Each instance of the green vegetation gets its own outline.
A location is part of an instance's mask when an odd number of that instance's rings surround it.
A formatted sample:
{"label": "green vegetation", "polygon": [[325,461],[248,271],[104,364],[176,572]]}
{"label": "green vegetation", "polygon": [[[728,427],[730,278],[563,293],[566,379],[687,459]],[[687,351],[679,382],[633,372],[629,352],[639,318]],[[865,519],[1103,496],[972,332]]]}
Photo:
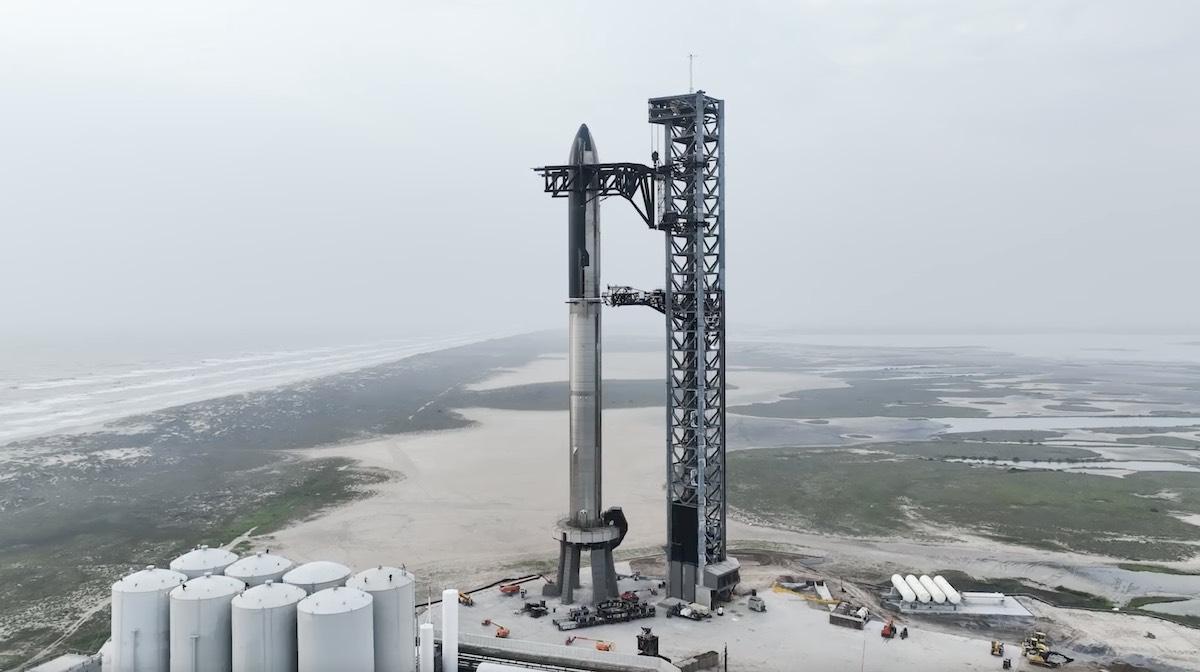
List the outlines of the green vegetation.
{"label": "green vegetation", "polygon": [[1085,403],[1075,402],[1064,402],[1060,403],[1047,405],[1044,408],[1048,410],[1076,413],[1099,413],[1110,412],[1114,409],[1103,408]]}
{"label": "green vegetation", "polygon": [[106,608],[98,611],[94,614],[64,641],[63,646],[66,650],[93,652],[98,651],[105,641],[109,639],[111,633],[110,616],[110,610]]}
{"label": "green vegetation", "polygon": [[1175,596],[1139,596],[1131,599],[1124,608],[1127,609],[1137,609],[1150,604],[1158,604],[1184,601],[1190,598]]}
{"label": "green vegetation", "polygon": [[[1186,543],[1200,540],[1200,530],[1157,508],[1160,503],[1146,498],[1167,489],[1180,494],[1171,509],[1200,513],[1200,476],[1186,473],[1146,472],[1120,478],[1053,471],[1004,470],[925,459],[880,460],[878,456],[788,448],[730,452],[730,503],[742,514],[767,524],[853,535],[892,535],[915,531],[908,516],[1026,546],[1110,555],[1136,560],[1174,560],[1192,557],[1196,548]],[[879,444],[875,447],[900,453],[915,452],[917,444]]]}
{"label": "green vegetation", "polygon": [[[480,407],[513,410],[566,410],[569,397],[568,383],[564,381],[536,383],[483,390],[458,390],[447,399],[447,403],[454,408]],[[661,380],[641,379],[607,380],[603,382],[602,391],[605,409],[663,406],[665,402],[664,384]]]}
{"label": "green vegetation", "polygon": [[1074,608],[1110,609],[1115,605],[1107,598],[1082,591],[1071,589],[1061,585],[1052,588],[1031,584],[1019,579],[1011,578],[989,579],[978,579],[960,571],[952,570],[944,570],[936,573],[943,575],[958,591],[969,591],[1002,592],[1008,594],[1024,594],[1031,595],[1056,606]]}
{"label": "green vegetation", "polygon": [[965,441],[1034,443],[1064,436],[1063,432],[1044,430],[995,430],[991,431],[965,432],[952,432],[940,434],[934,437],[937,440],[946,440]]}
{"label": "green vegetation", "polygon": [[1129,571],[1140,572],[1150,572],[1177,575],[1189,575],[1193,576],[1200,575],[1200,572],[1196,572],[1178,569],[1173,567],[1161,565],[1140,563],[1118,563],[1118,568]]}
{"label": "green vegetation", "polygon": [[249,512],[235,515],[206,533],[201,543],[216,545],[225,544],[252,529],[257,534],[268,533],[279,529],[287,524],[308,518],[325,508],[358,498],[364,494],[362,486],[387,481],[388,474],[353,467],[353,461],[342,458],[318,460],[299,464],[299,473],[293,476],[283,485],[281,490],[260,502]]}
{"label": "green vegetation", "polygon": [[1134,435],[1143,434],[1162,434],[1167,432],[1182,431],[1196,431],[1200,430],[1200,425],[1192,425],[1169,428],[1157,427],[1135,427],[1131,426],[1121,427],[1091,428],[1087,430],[1094,433]]}
{"label": "green vegetation", "polygon": [[1141,437],[1121,438],[1121,443],[1190,449],[1200,449],[1200,440],[1187,439],[1182,437],[1166,436],[1150,436],[1146,437]]}
{"label": "green vegetation", "polygon": [[927,442],[895,442],[875,445],[871,447],[890,451],[899,454],[933,458],[954,459],[1009,460],[1036,462],[1041,461],[1068,461],[1072,462],[1093,461],[1102,459],[1099,453],[1080,448],[1057,445],[963,441],[941,439]]}
{"label": "green vegetation", "polygon": [[[802,419],[840,417],[985,417],[989,414],[982,409],[949,405],[941,402],[940,393],[930,389],[947,384],[963,384],[962,378],[940,377],[919,380],[903,379],[850,379],[850,387],[794,391],[786,394],[779,401],[759,403],[731,407],[728,412],[752,416]],[[976,395],[965,392],[956,392],[949,396],[963,397]],[[999,396],[1002,392],[990,391],[987,396]]]}

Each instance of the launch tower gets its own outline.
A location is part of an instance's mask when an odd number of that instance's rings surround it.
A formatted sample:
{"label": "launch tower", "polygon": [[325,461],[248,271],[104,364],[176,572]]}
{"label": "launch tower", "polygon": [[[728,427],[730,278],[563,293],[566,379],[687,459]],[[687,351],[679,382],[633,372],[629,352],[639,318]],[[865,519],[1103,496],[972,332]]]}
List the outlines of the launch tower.
{"label": "launch tower", "polygon": [[661,164],[657,151],[654,167],[633,163],[560,165],[538,168],[545,181],[545,191],[553,196],[592,199],[618,194],[629,201],[649,227],[665,232],[665,289],[648,291],[610,286],[603,299],[610,306],[645,305],[664,313],[666,320],[667,384],[666,448],[668,597],[708,603],[728,598],[739,579],[739,562],[727,554],[726,422],[724,212],[724,102],[700,92],[649,99],[649,122],[662,128]]}

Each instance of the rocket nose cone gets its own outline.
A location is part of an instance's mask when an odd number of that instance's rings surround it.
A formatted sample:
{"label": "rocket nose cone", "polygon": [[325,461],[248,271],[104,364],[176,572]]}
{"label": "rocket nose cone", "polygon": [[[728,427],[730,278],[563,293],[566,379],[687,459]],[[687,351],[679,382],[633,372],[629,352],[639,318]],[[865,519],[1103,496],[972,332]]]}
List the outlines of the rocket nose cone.
{"label": "rocket nose cone", "polygon": [[595,143],[586,124],[581,124],[572,143],[571,150],[568,162],[572,164],[585,163],[597,163]]}

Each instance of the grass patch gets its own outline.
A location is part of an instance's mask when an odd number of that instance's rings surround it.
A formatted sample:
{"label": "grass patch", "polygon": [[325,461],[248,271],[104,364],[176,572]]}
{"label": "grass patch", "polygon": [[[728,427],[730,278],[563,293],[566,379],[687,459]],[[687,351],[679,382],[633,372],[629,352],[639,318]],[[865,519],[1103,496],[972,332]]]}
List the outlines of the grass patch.
{"label": "grass patch", "polygon": [[289,480],[280,491],[270,495],[246,513],[234,516],[208,533],[203,543],[218,545],[226,543],[253,528],[256,534],[269,533],[291,523],[309,518],[325,508],[361,497],[364,493],[363,486],[381,482],[388,478],[381,473],[355,468],[351,460],[335,458],[302,463],[300,473]]}
{"label": "grass patch", "polygon": [[1190,598],[1175,596],[1139,596],[1131,599],[1127,604],[1125,609],[1137,609],[1150,604],[1157,604],[1177,602],[1186,600]]}
{"label": "grass patch", "polygon": [[[942,403],[940,393],[927,389],[951,382],[955,384],[966,384],[961,379],[948,377],[918,380],[898,379],[883,379],[877,380],[849,379],[850,387],[795,391],[785,394],[781,400],[730,407],[729,412],[748,416],[807,419],[818,419],[836,417],[986,417],[989,413],[979,408],[956,406]],[[974,396],[968,393],[954,393],[955,397]],[[999,396],[1000,392],[991,392],[988,396]]]}
{"label": "grass patch", "polygon": [[111,634],[110,608],[105,608],[96,613],[83,624],[70,636],[65,641],[62,647],[70,651],[97,652]]}
{"label": "grass patch", "polygon": [[[1110,555],[1133,560],[1177,560],[1191,557],[1196,549],[1186,542],[1200,540],[1200,529],[1175,518],[1146,497],[1167,489],[1181,494],[1170,508],[1200,513],[1200,475],[1149,471],[1120,478],[1053,471],[1008,470],[900,456],[892,459],[834,451],[787,448],[730,452],[730,503],[744,516],[762,524],[861,536],[892,536],[913,530],[908,516],[1031,547]],[[912,445],[880,444],[872,447],[898,451],[913,450]]]}
{"label": "grass patch", "polygon": [[1068,446],[1021,443],[998,443],[940,439],[934,441],[912,442],[897,442],[873,445],[872,448],[879,448],[903,455],[948,459],[958,458],[967,459],[989,459],[1037,462],[1042,461],[1056,461],[1079,462],[1101,460],[1100,454],[1090,450]]}
{"label": "grass patch", "polygon": [[[570,395],[567,381],[534,383],[483,390],[460,389],[447,399],[447,403],[456,408],[479,407],[512,410],[567,410]],[[605,408],[638,408],[662,406],[666,399],[663,382],[655,379],[603,380],[601,392]]]}
{"label": "grass patch", "polygon": [[963,432],[952,432],[939,434],[933,438],[937,440],[972,441],[993,442],[1016,442],[1023,443],[1030,442],[1034,443],[1065,436],[1063,432],[1047,430],[993,430],[991,431]]}
{"label": "grass patch", "polygon": [[1161,565],[1140,563],[1118,563],[1117,567],[1124,570],[1138,572],[1148,572],[1177,575],[1186,575],[1193,576],[1200,575],[1200,572],[1191,571],[1179,569],[1173,567]]}
{"label": "grass patch", "polygon": [[1181,437],[1167,436],[1149,436],[1147,437],[1138,437],[1124,438],[1120,439],[1120,443],[1166,447],[1185,449],[1200,449],[1200,441]]}

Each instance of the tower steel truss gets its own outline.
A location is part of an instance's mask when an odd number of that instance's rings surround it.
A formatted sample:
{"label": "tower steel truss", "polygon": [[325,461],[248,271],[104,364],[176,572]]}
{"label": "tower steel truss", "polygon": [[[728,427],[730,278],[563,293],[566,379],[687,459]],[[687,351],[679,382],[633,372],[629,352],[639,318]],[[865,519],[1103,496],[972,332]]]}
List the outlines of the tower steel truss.
{"label": "tower steel truss", "polygon": [[665,231],[666,279],[664,302],[666,321],[667,375],[668,595],[694,602],[698,588],[727,596],[738,579],[738,563],[727,555],[725,352],[724,186],[724,102],[698,91],[692,94],[654,98],[649,100],[649,122],[661,126],[663,134],[660,206],[662,210],[657,227]]}

